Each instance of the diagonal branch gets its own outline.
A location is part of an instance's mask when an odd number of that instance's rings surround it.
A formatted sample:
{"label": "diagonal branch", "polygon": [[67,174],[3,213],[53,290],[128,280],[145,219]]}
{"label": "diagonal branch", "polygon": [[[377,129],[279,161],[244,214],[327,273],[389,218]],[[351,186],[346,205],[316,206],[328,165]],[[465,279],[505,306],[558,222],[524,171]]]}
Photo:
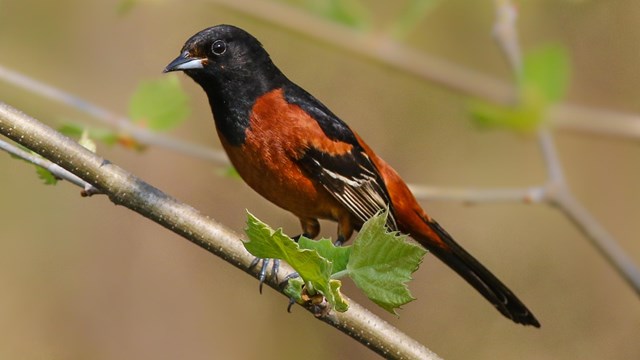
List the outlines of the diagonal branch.
{"label": "diagonal branch", "polygon": [[[116,204],[124,206],[148,218],[223,259],[240,269],[256,277],[260,269],[251,266],[253,258],[243,247],[238,235],[187,205],[178,201],[117,166],[91,152],[70,139],[32,118],[5,104],[0,102],[0,133],[54,162],[70,172],[81,176],[83,180],[93,185]],[[392,359],[440,359],[433,352],[357,304],[350,300],[351,305],[350,310],[344,313],[332,313],[321,319],[345,333],[379,354]],[[277,280],[267,277],[269,285],[279,291]],[[292,269],[284,265],[281,270],[285,275],[291,273]]]}

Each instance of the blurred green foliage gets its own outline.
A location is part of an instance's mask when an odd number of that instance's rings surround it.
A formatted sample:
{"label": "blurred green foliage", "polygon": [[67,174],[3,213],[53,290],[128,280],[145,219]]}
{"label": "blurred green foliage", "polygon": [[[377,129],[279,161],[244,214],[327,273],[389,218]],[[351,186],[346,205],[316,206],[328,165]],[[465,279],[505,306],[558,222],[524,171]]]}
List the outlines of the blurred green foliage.
{"label": "blurred green foliage", "polygon": [[473,99],[470,103],[470,111],[479,126],[489,128],[501,128],[521,132],[531,132],[537,130],[542,124],[547,108],[563,99],[569,83],[570,67],[569,57],[566,50],[561,45],[548,45],[529,52],[524,57],[522,72],[518,77],[518,102],[514,105],[506,106]]}
{"label": "blurred green foliage", "polygon": [[183,90],[177,77],[173,73],[159,79],[141,82],[131,98],[129,106],[129,117],[135,122],[152,130],[159,131],[166,131],[175,127],[184,121],[190,112],[187,95]]}

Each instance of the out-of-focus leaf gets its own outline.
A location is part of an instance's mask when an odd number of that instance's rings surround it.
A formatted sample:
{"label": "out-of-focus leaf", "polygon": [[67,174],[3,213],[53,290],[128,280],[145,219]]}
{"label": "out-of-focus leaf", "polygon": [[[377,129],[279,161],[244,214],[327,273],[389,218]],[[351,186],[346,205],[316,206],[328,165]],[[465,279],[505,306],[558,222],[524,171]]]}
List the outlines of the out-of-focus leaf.
{"label": "out-of-focus leaf", "polygon": [[129,110],[129,117],[134,121],[152,130],[161,131],[165,131],[174,128],[184,120],[189,114],[188,98],[180,85],[177,77],[172,74],[168,74],[171,76],[163,76],[161,79],[142,82],[130,99]]}
{"label": "out-of-focus leaf", "polygon": [[415,30],[428,14],[440,4],[441,0],[411,0],[405,8],[401,15],[395,21],[390,31],[392,37],[399,40],[407,37],[411,32]]}
{"label": "out-of-focus leaf", "polygon": [[470,111],[477,124],[483,127],[489,127],[504,128],[521,132],[531,132],[537,130],[545,119],[546,111],[549,106],[561,100],[565,95],[569,81],[570,66],[568,56],[564,48],[556,45],[542,47],[526,54],[524,58],[524,63],[521,76],[519,78],[518,88],[519,92],[519,103],[509,106],[497,105],[478,100],[472,100],[469,104]]}
{"label": "out-of-focus leaf", "polygon": [[527,106],[517,106],[511,107],[498,105],[480,100],[473,100],[469,102],[469,110],[477,125],[483,128],[503,128],[513,130],[519,132],[531,132],[537,129],[544,118],[541,113],[544,108],[543,106],[531,104]]}
{"label": "out-of-focus leaf", "polygon": [[94,153],[96,153],[97,147],[95,142],[90,138],[88,130],[85,129],[82,133],[78,142],[80,145]]}
{"label": "out-of-focus leaf", "polygon": [[56,185],[58,181],[58,179],[50,172],[46,169],[40,166],[36,165],[35,165],[37,176],[42,180],[45,185]]}
{"label": "out-of-focus leaf", "polygon": [[72,123],[65,123],[57,129],[58,131],[69,137],[79,139],[86,128],[88,132],[89,137],[110,146],[116,144],[118,144],[128,149],[138,150],[142,150],[146,147],[130,135],[118,133],[106,128],[87,128],[83,125]]}
{"label": "out-of-focus leaf", "polygon": [[368,8],[359,0],[327,0],[323,1],[311,0],[283,0],[283,2],[298,6],[329,20],[354,28],[362,30],[368,30],[371,26],[371,14]]}
{"label": "out-of-focus leaf", "polygon": [[231,165],[225,167],[217,169],[217,174],[224,177],[227,177],[235,179],[241,179],[241,178],[239,174],[235,168]]}
{"label": "out-of-focus leaf", "polygon": [[569,83],[570,67],[569,57],[564,47],[557,45],[549,45],[539,48],[525,54],[523,68],[522,76],[520,80],[520,87],[521,95],[539,97],[548,104],[554,103],[560,101],[565,95]]}
{"label": "out-of-focus leaf", "polygon": [[116,13],[121,16],[127,15],[139,2],[139,0],[120,0],[117,5],[116,9]]}

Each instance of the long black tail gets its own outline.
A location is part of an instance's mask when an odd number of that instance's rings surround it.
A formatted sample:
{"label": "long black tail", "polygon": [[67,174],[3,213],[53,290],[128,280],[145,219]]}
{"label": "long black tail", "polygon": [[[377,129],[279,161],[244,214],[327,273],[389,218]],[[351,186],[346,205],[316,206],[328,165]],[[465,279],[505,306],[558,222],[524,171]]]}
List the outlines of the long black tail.
{"label": "long black tail", "polygon": [[[461,276],[490,302],[495,306],[498,311],[508,318],[517,323],[525,325],[531,325],[539,328],[540,324],[530,310],[497,278],[477,260],[453,240],[453,239],[436,221],[426,221],[429,226],[440,238],[447,246],[443,248],[429,243],[429,239],[426,239],[423,244],[427,248],[442,261],[454,270]],[[415,239],[422,243],[421,239]]]}

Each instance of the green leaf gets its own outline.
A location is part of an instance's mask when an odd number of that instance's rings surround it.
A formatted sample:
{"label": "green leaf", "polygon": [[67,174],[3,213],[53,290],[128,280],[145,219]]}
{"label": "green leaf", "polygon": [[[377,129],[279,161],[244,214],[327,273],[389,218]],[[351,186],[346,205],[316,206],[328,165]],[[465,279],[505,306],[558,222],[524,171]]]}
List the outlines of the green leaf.
{"label": "green leaf", "polygon": [[346,270],[347,263],[348,263],[351,251],[351,246],[344,246],[336,247],[330,239],[322,239],[317,241],[301,236],[298,242],[299,246],[303,249],[316,250],[320,256],[327,259],[332,262],[332,275]]}
{"label": "green leaf", "polygon": [[478,126],[485,128],[504,128],[521,132],[531,132],[537,129],[544,118],[542,112],[544,107],[540,105],[528,104],[525,106],[517,106],[511,107],[498,105],[480,100],[471,100],[468,105],[470,112]]}
{"label": "green leaf", "polygon": [[570,64],[568,54],[564,47],[557,45],[547,45],[527,53],[524,57],[522,75],[520,81],[520,86],[521,96],[528,96],[541,97],[546,104],[554,103],[560,101],[565,95],[569,82]]}
{"label": "green leaf", "polygon": [[349,306],[348,302],[343,297],[340,291],[342,284],[340,280],[332,279],[330,281],[330,286],[335,298],[335,303],[334,307],[336,311],[341,312],[345,312],[348,310]]}
{"label": "green leaf", "polygon": [[345,25],[349,27],[367,31],[371,26],[371,13],[368,8],[360,0],[327,0],[323,1],[311,0],[288,0],[283,2],[285,2],[302,7],[311,12],[331,21]]}
{"label": "green leaf", "polygon": [[189,109],[187,101],[187,96],[181,87],[177,77],[171,74],[158,80],[146,81],[141,83],[130,99],[129,112],[129,117],[134,121],[153,130],[160,131],[165,131],[174,128],[184,120],[189,114]]}
{"label": "green leaf", "polygon": [[332,271],[332,263],[323,258],[314,250],[301,249],[296,242],[282,232],[281,228],[274,231],[267,225],[248,212],[247,228],[245,231],[249,239],[244,245],[247,250],[253,255],[259,258],[267,258],[280,259],[286,261],[300,276],[307,284],[324,295],[330,304],[335,304],[335,299],[330,287],[329,282]]}
{"label": "green leaf", "polygon": [[301,295],[303,290],[304,282],[301,277],[296,278],[292,278],[287,281],[287,285],[284,290],[285,295],[292,299],[297,303],[302,303],[302,297]]}
{"label": "green leaf", "polygon": [[94,153],[96,153],[97,149],[97,146],[95,142],[90,138],[88,130],[85,129],[82,133],[80,138],[78,141],[79,144],[90,151]]}
{"label": "green leaf", "polygon": [[522,74],[519,79],[519,101],[516,105],[506,106],[498,105],[478,100],[472,100],[469,105],[470,111],[477,124],[483,127],[498,127],[523,132],[531,132],[537,130],[545,119],[546,111],[550,105],[559,101],[564,97],[568,86],[570,67],[567,53],[565,49],[559,46],[550,45],[525,54]]}
{"label": "green leaf", "polygon": [[56,185],[58,181],[58,179],[50,172],[46,169],[40,166],[36,165],[35,165],[37,176],[42,180],[45,185]]}
{"label": "green leaf", "polygon": [[364,224],[353,244],[350,258],[347,267],[350,276],[358,287],[365,293],[368,298],[389,312],[396,314],[395,310],[414,299],[410,293],[406,283],[411,279],[411,275],[419,266],[426,250],[420,246],[406,241],[406,235],[400,235],[396,232],[390,233],[386,231],[386,220],[387,214],[386,212],[373,217]]}
{"label": "green leaf", "polygon": [[117,15],[123,16],[131,12],[132,9],[137,5],[139,1],[137,0],[120,0],[117,5],[116,10]]}
{"label": "green leaf", "polygon": [[[43,180],[44,185],[57,185],[58,179],[53,174],[46,169],[38,165],[36,165],[20,156],[16,155],[10,153],[9,156],[14,159],[26,162],[26,163],[34,165],[36,170],[36,173],[41,180]],[[26,147],[16,143],[16,146],[24,151],[36,156],[40,157],[40,155],[34,152]]]}
{"label": "green leaf", "polygon": [[103,128],[88,128],[83,125],[73,123],[65,123],[58,127],[58,131],[67,136],[78,139],[82,136],[83,131],[87,130],[90,138],[100,141],[105,144],[110,146],[115,144],[119,142],[120,137],[117,133],[112,130]]}
{"label": "green leaf", "polygon": [[392,37],[399,40],[407,37],[420,23],[442,0],[411,0],[394,24],[390,31]]}
{"label": "green leaf", "polygon": [[228,177],[234,179],[241,179],[241,177],[235,168],[231,165],[222,168],[218,168],[217,173],[219,175],[223,177]]}

